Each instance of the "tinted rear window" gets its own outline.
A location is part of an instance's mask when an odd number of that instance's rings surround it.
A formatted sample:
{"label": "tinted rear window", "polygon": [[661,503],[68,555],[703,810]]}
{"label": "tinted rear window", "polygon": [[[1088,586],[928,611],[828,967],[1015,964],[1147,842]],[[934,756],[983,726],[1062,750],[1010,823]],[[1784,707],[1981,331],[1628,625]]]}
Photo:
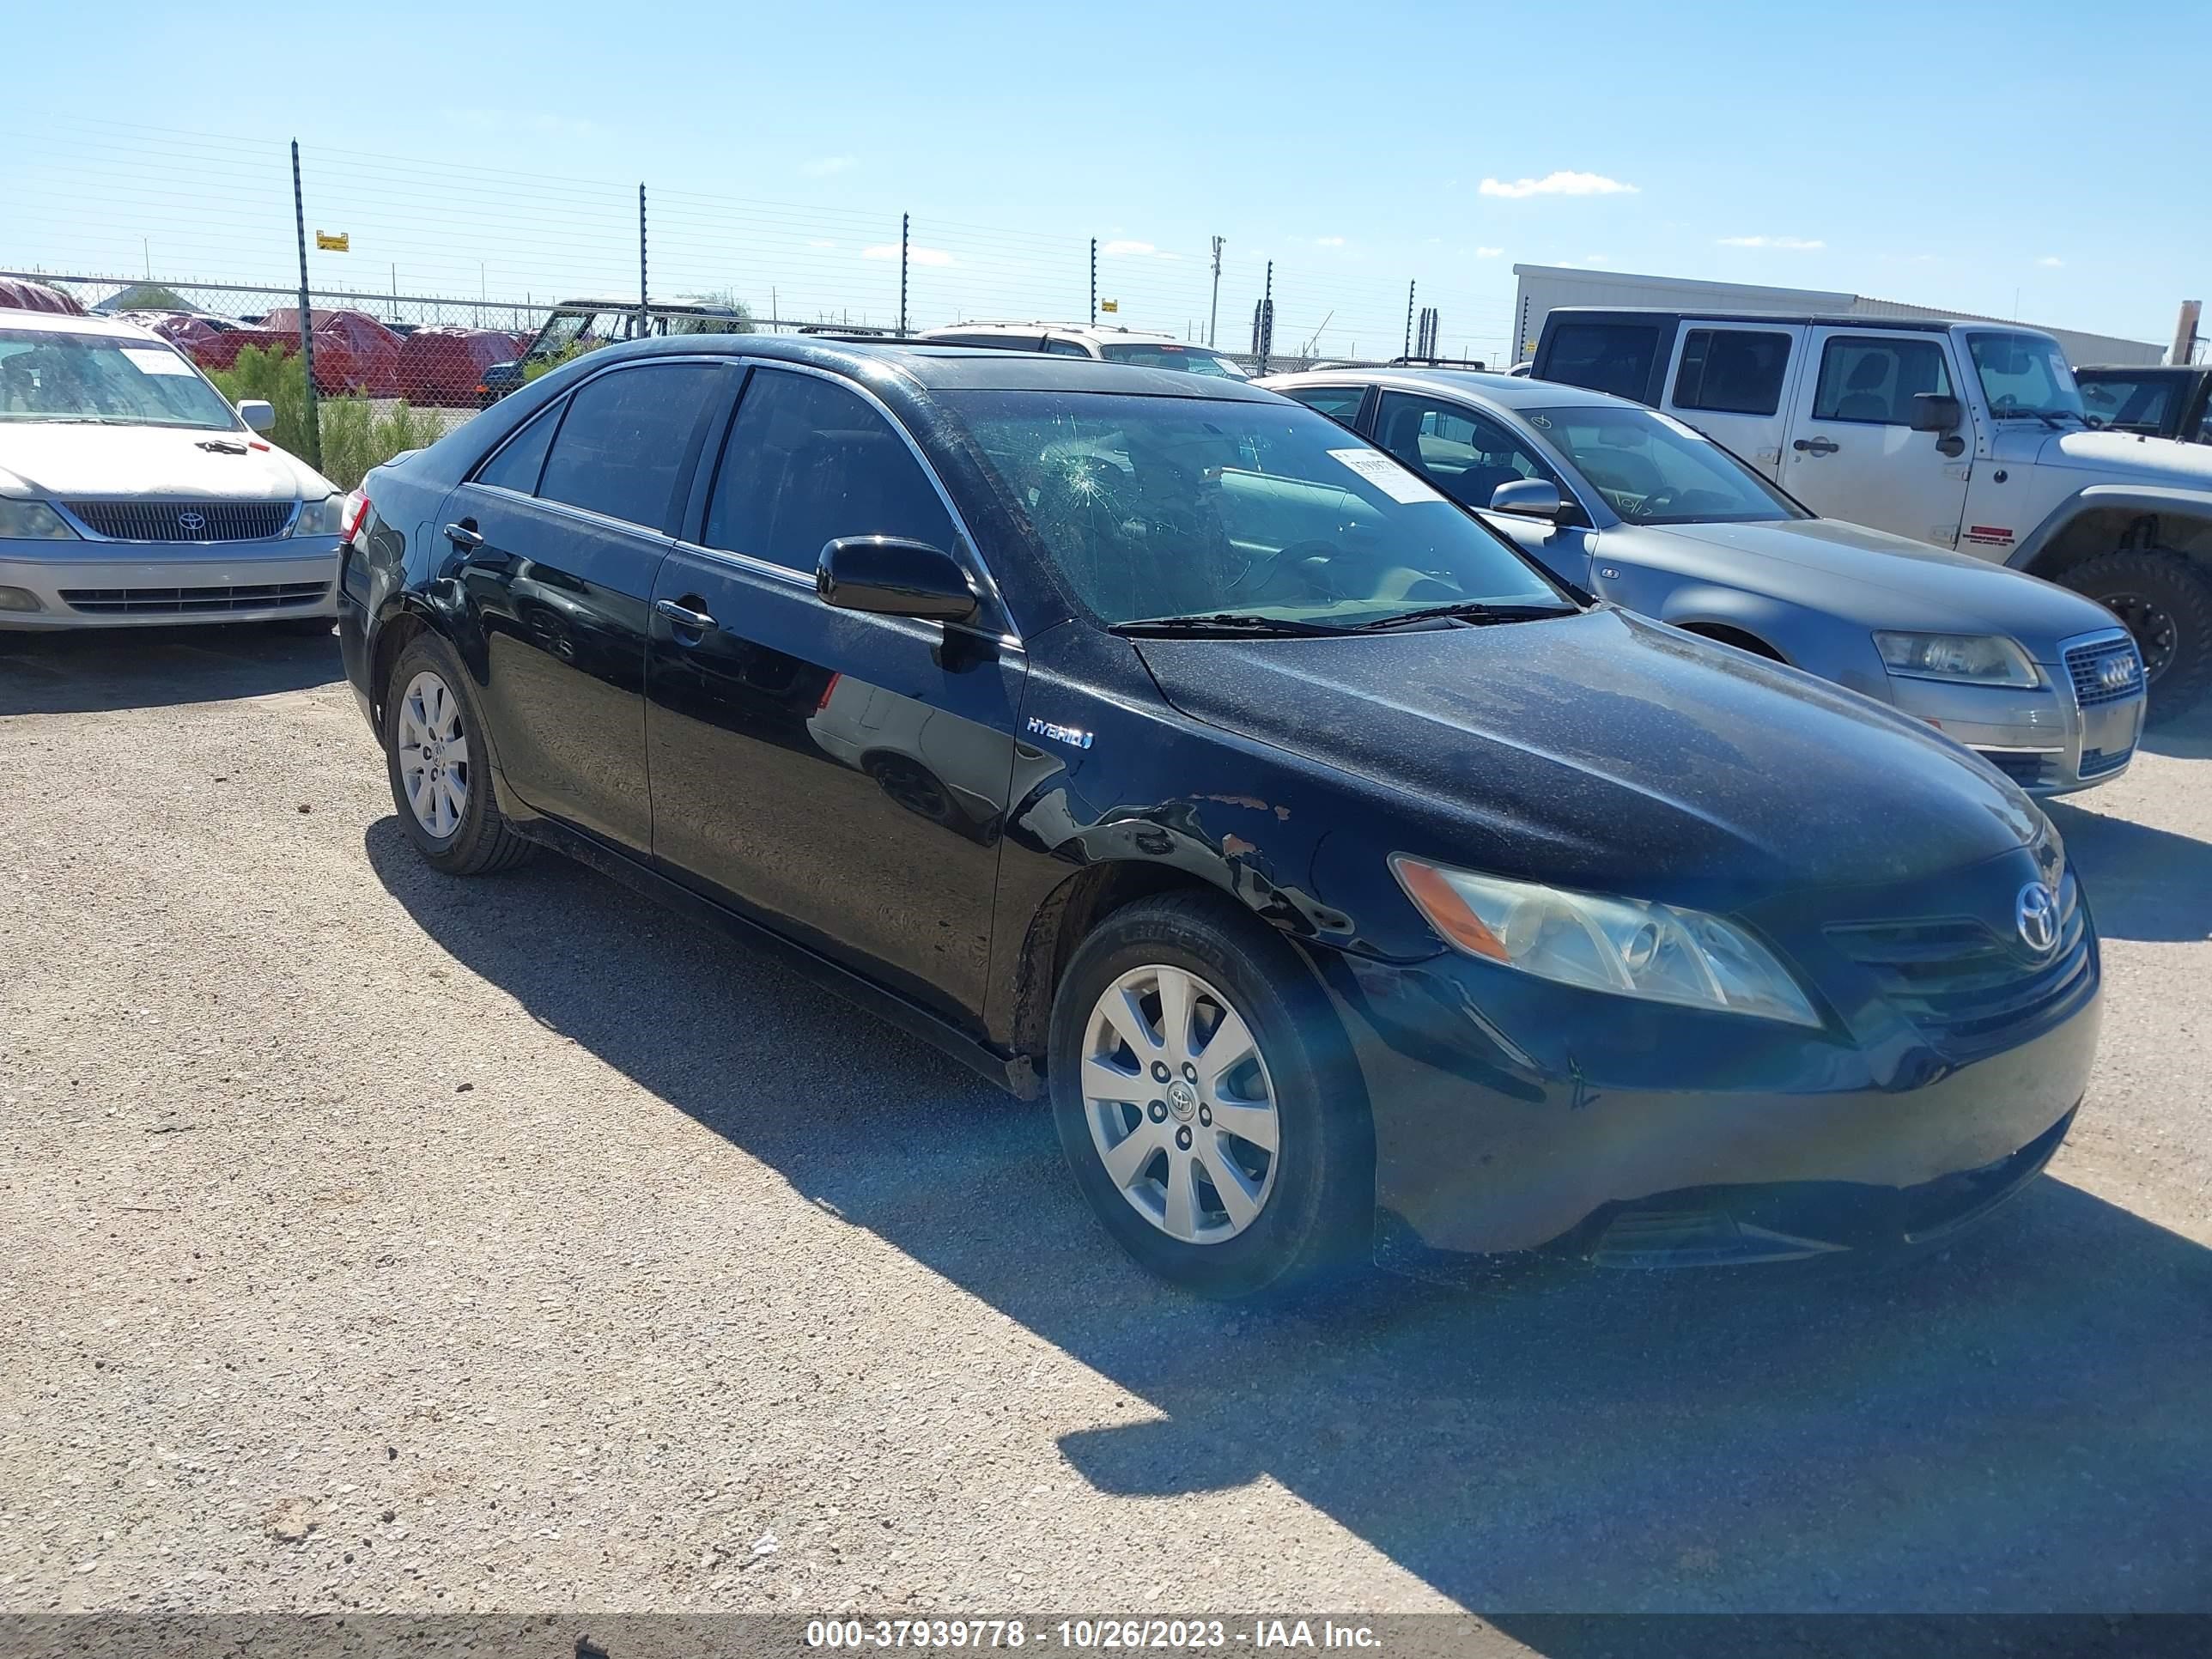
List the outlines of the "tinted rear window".
{"label": "tinted rear window", "polygon": [[1676,408],[1765,416],[1778,412],[1791,337],[1775,331],[1696,329],[1686,334],[1672,399]]}
{"label": "tinted rear window", "polygon": [[714,389],[720,371],[705,363],[667,363],[621,368],[592,380],[576,391],[547,458],[538,495],[654,529],[666,527],[676,488],[696,426]]}
{"label": "tinted rear window", "polygon": [[1540,373],[1542,378],[1641,401],[1646,398],[1661,332],[1657,323],[1626,324],[1569,322],[1555,327]]}

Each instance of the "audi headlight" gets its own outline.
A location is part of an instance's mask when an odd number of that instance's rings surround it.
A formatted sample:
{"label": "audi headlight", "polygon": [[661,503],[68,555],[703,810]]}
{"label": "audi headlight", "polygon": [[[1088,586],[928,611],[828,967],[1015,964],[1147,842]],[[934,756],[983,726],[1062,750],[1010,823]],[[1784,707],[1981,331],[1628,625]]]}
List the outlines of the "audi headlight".
{"label": "audi headlight", "polygon": [[304,503],[297,515],[292,532],[295,537],[337,536],[342,529],[343,500],[334,493],[322,500]]}
{"label": "audi headlight", "polygon": [[0,538],[61,541],[78,538],[76,532],[46,502],[0,496]]}
{"label": "audi headlight", "polygon": [[1446,940],[1462,951],[1536,976],[1592,990],[1682,1006],[1746,1014],[1816,1028],[1821,1023],[1798,983],[1767,949],[1742,928],[1713,915],[1636,899],[1587,894],[1436,866],[1399,854],[1390,866],[1407,895]]}
{"label": "audi headlight", "polygon": [[2030,687],[2038,684],[2038,674],[2031,659],[2015,641],[2004,636],[1877,631],[1872,635],[1889,673],[1899,676],[1979,684]]}

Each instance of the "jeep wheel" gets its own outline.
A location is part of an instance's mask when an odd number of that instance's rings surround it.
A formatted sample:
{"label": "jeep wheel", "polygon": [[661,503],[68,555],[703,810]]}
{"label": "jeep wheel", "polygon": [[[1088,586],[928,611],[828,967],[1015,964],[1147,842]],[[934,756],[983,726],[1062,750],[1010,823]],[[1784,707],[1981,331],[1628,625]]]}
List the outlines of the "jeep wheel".
{"label": "jeep wheel", "polygon": [[2148,697],[2147,724],[2160,726],[2187,712],[2212,691],[2212,571],[2179,554],[2163,549],[2116,552],[2078,565],[2061,576],[2062,584],[2106,606],[2130,633],[2143,659]]}

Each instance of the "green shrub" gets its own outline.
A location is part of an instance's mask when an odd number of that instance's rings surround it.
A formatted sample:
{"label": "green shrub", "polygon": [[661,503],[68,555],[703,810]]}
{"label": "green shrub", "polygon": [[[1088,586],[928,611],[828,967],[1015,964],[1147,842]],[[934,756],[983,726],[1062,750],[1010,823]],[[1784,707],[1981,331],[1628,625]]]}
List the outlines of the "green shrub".
{"label": "green shrub", "polygon": [[[446,425],[434,412],[411,409],[404,400],[379,402],[354,395],[319,400],[322,472],[343,490],[356,488],[368,470],[403,451],[426,446],[442,434]],[[264,398],[274,406],[277,418],[268,436],[271,442],[302,459],[310,459],[304,363],[298,354],[279,348],[246,347],[231,369],[211,371],[209,376],[231,403],[248,398]]]}

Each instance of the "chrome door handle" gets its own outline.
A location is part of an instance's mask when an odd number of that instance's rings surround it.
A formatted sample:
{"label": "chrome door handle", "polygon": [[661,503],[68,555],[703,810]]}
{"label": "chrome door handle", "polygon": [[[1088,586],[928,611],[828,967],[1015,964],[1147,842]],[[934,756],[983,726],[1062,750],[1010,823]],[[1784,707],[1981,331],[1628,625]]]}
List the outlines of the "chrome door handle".
{"label": "chrome door handle", "polygon": [[1839,452],[1841,446],[1824,435],[1809,440],[1801,439],[1794,441],[1792,447],[1796,452],[1824,456]]}
{"label": "chrome door handle", "polygon": [[484,545],[485,538],[468,520],[449,524],[444,527],[444,534],[452,544],[465,552],[471,552]]}
{"label": "chrome door handle", "polygon": [[673,600],[664,599],[654,601],[655,611],[679,628],[695,632],[703,632],[716,626],[715,619],[709,614],[690,608]]}

